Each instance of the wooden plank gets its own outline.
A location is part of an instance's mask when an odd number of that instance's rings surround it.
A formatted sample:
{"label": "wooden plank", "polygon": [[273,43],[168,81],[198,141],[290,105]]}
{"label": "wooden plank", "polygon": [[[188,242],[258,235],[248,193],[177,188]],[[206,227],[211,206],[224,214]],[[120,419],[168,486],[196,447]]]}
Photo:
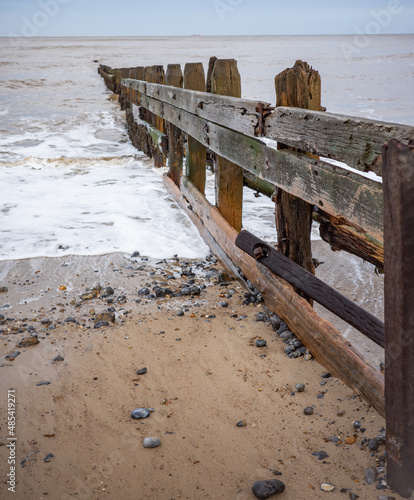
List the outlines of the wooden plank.
{"label": "wooden plank", "polygon": [[[206,148],[190,134],[187,136],[186,161],[186,174],[202,193],[205,193],[206,173]],[[184,70],[184,86],[187,91],[187,96],[189,91],[205,91],[205,75],[202,63],[186,63]]]}
{"label": "wooden plank", "polygon": [[[235,163],[222,156],[217,155],[215,161],[216,206],[228,223],[238,231],[242,229],[243,184],[243,170]],[[229,95],[239,98],[241,97],[241,78],[237,66],[237,62],[233,59],[216,59],[211,75],[211,90],[212,94]]]}
{"label": "wooden plank", "polygon": [[381,165],[381,149],[383,144],[389,140],[397,139],[405,143],[414,138],[414,127],[407,125],[396,124],[336,114],[327,113],[316,111],[305,111],[300,109],[281,107],[274,110],[271,115],[266,118],[265,125],[265,136],[304,151],[347,163],[351,167],[363,171],[372,171],[382,176]]}
{"label": "wooden plank", "polygon": [[263,295],[267,307],[278,314],[288,324],[290,328],[307,347],[321,364],[335,376],[341,378],[346,384],[357,392],[382,415],[385,415],[384,394],[384,382],[382,374],[366,361],[332,325],[318,316],[305,299],[297,295],[289,284],[269,271],[265,267],[236,247],[235,242],[238,233],[225,221],[216,208],[211,206],[194,186],[183,176],[181,184],[181,190],[191,207],[191,211],[184,205],[184,209],[188,215],[195,214],[204,222],[200,225],[203,230],[207,230],[233,262]]}
{"label": "wooden plank", "polygon": [[248,231],[242,231],[236,238],[236,245],[293,286],[298,289],[355,328],[380,346],[384,348],[384,326],[383,322],[322,281],[275,249],[271,247]]}
{"label": "wooden plank", "polygon": [[316,219],[320,224],[319,229],[319,234],[324,241],[330,244],[333,251],[343,250],[359,257],[371,263],[376,266],[378,271],[382,272],[384,264],[384,253],[383,242],[360,230],[342,217],[335,217],[323,211],[317,210]]}
{"label": "wooden plank", "polygon": [[[217,95],[199,91],[194,91],[187,89],[178,89],[173,91],[167,86],[152,84],[147,84],[144,91],[148,96],[153,98],[183,109],[188,112],[210,121],[238,131],[248,135],[258,135],[259,120],[260,114],[258,110],[262,105],[265,110],[271,105],[267,102],[241,99],[234,97]],[[127,84],[133,88],[139,88],[141,83],[130,80]]]}
{"label": "wooden plank", "polygon": [[414,490],[414,304],[414,206],[413,202],[414,184],[414,143],[408,147],[394,140],[383,147],[383,161],[385,229],[384,235],[385,255],[385,324],[386,344],[385,357],[387,453],[387,481],[390,487],[394,489],[404,498],[409,498]]}
{"label": "wooden plank", "polygon": [[[168,147],[169,176],[178,187],[180,186],[180,179],[182,174],[183,158],[184,157],[183,150],[183,135],[180,129],[173,124],[167,123]],[[179,88],[183,86],[183,73],[180,64],[168,64],[165,80],[168,86]]]}
{"label": "wooden plank", "polygon": [[160,101],[147,98],[146,105],[152,110],[163,113],[164,118],[194,137],[208,148],[242,167],[255,175],[312,204],[335,216],[342,216],[367,233],[382,241],[383,223],[382,188],[381,184],[352,172],[307,156],[303,154],[277,150],[256,138],[250,137],[212,123],[165,103],[161,110]]}

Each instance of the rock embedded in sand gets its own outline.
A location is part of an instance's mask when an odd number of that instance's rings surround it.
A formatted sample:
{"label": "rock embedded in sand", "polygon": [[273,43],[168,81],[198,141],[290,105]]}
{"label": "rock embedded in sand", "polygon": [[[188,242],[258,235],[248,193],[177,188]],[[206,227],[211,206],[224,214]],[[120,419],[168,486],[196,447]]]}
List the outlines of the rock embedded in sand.
{"label": "rock embedded in sand", "polygon": [[27,347],[31,346],[36,345],[39,343],[39,339],[35,336],[30,336],[23,339],[16,344],[17,347]]}
{"label": "rock embedded in sand", "polygon": [[21,352],[19,351],[15,351],[15,352],[5,356],[5,360],[6,359],[10,361],[14,361],[15,358],[21,354]]}
{"label": "rock embedded in sand", "polygon": [[145,288],[141,288],[138,292],[138,295],[143,296],[149,295],[150,293],[150,289],[146,287],[143,287]]}
{"label": "rock embedded in sand", "polygon": [[237,427],[243,427],[247,426],[247,422],[244,420],[242,420],[236,423]]}
{"label": "rock embedded in sand", "polygon": [[114,323],[115,321],[115,314],[112,312],[104,312],[97,314],[94,319],[95,319],[95,323],[101,322]]}
{"label": "rock embedded in sand", "polygon": [[313,452],[312,455],[317,457],[319,461],[320,460],[324,460],[324,459],[329,457],[328,453],[327,453],[324,451],[315,451],[317,452]]}
{"label": "rock embedded in sand", "polygon": [[275,479],[272,479],[264,481],[257,481],[253,483],[252,489],[253,493],[256,497],[256,498],[264,500],[276,494],[282,493],[285,489],[285,485],[282,481]]}
{"label": "rock embedded in sand", "polygon": [[147,369],[148,368],[144,367],[138,370],[137,371],[137,375],[143,375],[147,373]]}
{"label": "rock embedded in sand", "polygon": [[140,408],[133,410],[131,413],[131,417],[134,419],[142,419],[147,418],[150,414],[149,410],[148,410],[145,408]]}
{"label": "rock embedded in sand", "polygon": [[35,385],[38,386],[50,385],[52,383],[49,381],[43,381],[39,382]]}
{"label": "rock embedded in sand", "polygon": [[256,339],[255,344],[255,346],[260,348],[262,347],[266,347],[267,343],[266,340],[262,339]]}
{"label": "rock embedded in sand", "polygon": [[143,444],[144,448],[155,448],[160,446],[161,445],[161,441],[159,438],[155,437],[144,438]]}
{"label": "rock embedded in sand", "polygon": [[59,355],[55,357],[52,361],[54,363],[64,361],[64,358],[61,356]]}

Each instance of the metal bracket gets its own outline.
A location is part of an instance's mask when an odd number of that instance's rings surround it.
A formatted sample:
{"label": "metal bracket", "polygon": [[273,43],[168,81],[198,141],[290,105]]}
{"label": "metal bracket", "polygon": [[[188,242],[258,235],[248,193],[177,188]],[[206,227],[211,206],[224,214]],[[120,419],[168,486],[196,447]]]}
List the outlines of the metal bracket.
{"label": "metal bracket", "polygon": [[263,137],[264,135],[265,118],[276,108],[274,107],[265,107],[265,105],[261,102],[259,102],[257,107],[256,108],[256,112],[259,113],[258,120],[258,124],[257,128],[256,133],[258,137]]}

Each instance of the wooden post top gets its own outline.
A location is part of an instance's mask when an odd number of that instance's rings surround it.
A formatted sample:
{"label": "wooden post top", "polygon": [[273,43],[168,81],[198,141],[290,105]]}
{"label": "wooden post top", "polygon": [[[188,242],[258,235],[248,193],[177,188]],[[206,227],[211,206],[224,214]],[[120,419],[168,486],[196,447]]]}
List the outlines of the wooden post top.
{"label": "wooden post top", "polygon": [[206,88],[206,80],[205,75],[204,68],[202,63],[186,63],[184,70],[184,88],[191,90],[193,90],[205,92]]}
{"label": "wooden post top", "polygon": [[183,88],[183,73],[180,64],[168,64],[167,69],[165,77],[165,84],[170,86]]}
{"label": "wooden post top", "polygon": [[276,100],[276,106],[297,107],[317,111],[321,111],[321,78],[318,71],[311,68],[307,62],[297,60],[293,68],[288,68],[275,77]]}
{"label": "wooden post top", "polygon": [[237,66],[237,61],[233,59],[218,59],[214,62],[214,66],[211,75],[211,92],[215,94],[224,95],[241,98],[241,78]]}

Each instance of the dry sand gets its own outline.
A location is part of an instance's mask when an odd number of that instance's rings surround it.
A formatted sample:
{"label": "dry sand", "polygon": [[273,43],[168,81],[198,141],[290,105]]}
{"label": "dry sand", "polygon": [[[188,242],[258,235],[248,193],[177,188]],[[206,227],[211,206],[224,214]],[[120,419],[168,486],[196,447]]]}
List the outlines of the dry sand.
{"label": "dry sand", "polygon": [[[384,493],[365,483],[365,470],[377,467],[384,452],[383,444],[375,454],[359,444],[364,437],[373,438],[383,432],[384,420],[337,378],[321,379],[325,369],[314,360],[290,359],[283,352],[285,346],[267,322],[256,322],[256,314],[264,310],[262,305],[243,305],[244,289],[235,281],[224,285],[203,277],[209,268],[221,269],[219,263],[198,269],[195,282],[208,285],[201,295],[147,300],[136,292],[152,282],[166,282],[175,289],[188,278],[180,276],[182,261],[149,262],[118,255],[97,257],[73,257],[0,263],[0,284],[9,290],[0,294],[0,313],[4,315],[0,348],[1,410],[0,445],[0,498],[35,499],[192,499],[255,499],[251,489],[253,481],[277,478],[286,484],[285,492],[274,497],[289,500],[336,498],[376,499],[383,493],[399,498],[388,489]],[[7,389],[16,390],[17,444],[16,494],[9,492],[5,474],[9,473],[6,417]],[[115,289],[113,305],[100,297],[79,303],[79,294],[98,283]],[[16,350],[16,343],[28,335],[24,325],[34,325],[40,341],[37,345],[19,349],[22,353],[11,362],[4,357]],[[117,311],[114,326],[94,328],[93,316],[111,306]],[[152,407],[156,410],[145,420],[132,420],[130,412],[139,407]],[[159,448],[144,449],[143,438],[157,436],[163,441]],[[332,483],[336,489],[329,493],[321,491],[321,483]],[[266,348],[254,347],[256,337],[267,340]],[[315,414],[306,417],[302,409],[312,405]],[[365,432],[354,430],[353,421],[360,420]],[[329,455],[322,461],[311,453],[324,451]],[[295,392],[296,383],[305,383],[305,392]],[[41,320],[49,317],[55,329],[49,329]],[[141,367],[148,367],[145,376],[135,374]],[[67,317],[74,317],[78,323],[64,323]],[[43,460],[49,453],[55,455],[48,463]],[[241,419],[246,421],[246,427],[235,426]],[[226,297],[230,289],[236,290],[231,299]],[[165,276],[173,274],[177,279],[167,281]],[[226,309],[218,304],[225,300],[229,305]],[[52,362],[59,354],[65,360]],[[196,269],[194,261],[185,266]],[[35,386],[45,380],[50,385]],[[184,308],[184,316],[176,316]]]}

